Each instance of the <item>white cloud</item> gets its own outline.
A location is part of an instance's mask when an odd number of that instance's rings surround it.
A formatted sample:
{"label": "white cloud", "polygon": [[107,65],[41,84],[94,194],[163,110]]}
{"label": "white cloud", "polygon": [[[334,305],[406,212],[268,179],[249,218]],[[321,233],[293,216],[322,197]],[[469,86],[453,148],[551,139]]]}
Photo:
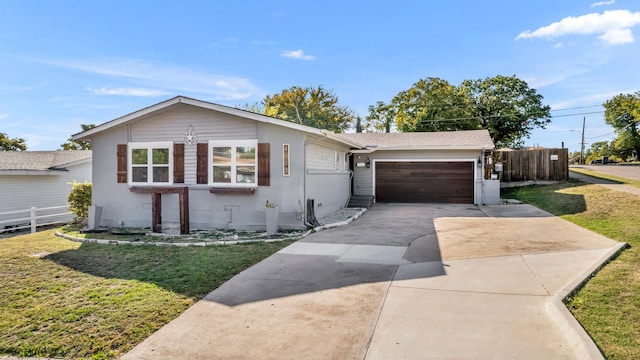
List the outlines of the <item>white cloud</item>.
{"label": "white cloud", "polygon": [[553,48],[560,48],[564,47],[564,43],[562,42],[560,42],[555,44],[554,43]]}
{"label": "white cloud", "polygon": [[569,35],[582,35],[601,34],[597,37],[609,45],[617,45],[635,42],[630,28],[640,24],[640,12],[631,12],[627,10],[614,10],[601,13],[593,13],[575,17],[567,17],[559,21],[532,31],[527,30],[519,34],[515,39],[539,38],[554,39],[558,37]]}
{"label": "white cloud", "polygon": [[615,0],[612,0],[608,1],[603,1],[592,3],[591,5],[592,9],[594,7],[602,6],[611,5],[615,4]]}
{"label": "white cloud", "polygon": [[536,89],[551,85],[562,82],[567,79],[571,75],[567,74],[563,74],[561,75],[545,75],[544,77],[532,76],[524,76],[523,79],[530,87]]}
{"label": "white cloud", "polygon": [[[602,104],[613,97],[621,93],[629,93],[634,92],[631,90],[624,90],[620,91],[615,91],[597,92],[580,96],[573,96],[567,100],[560,101],[550,104],[551,109],[562,109],[585,106],[589,106],[598,104]],[[596,107],[594,111],[599,111],[599,108]]]}
{"label": "white cloud", "polygon": [[8,117],[8,114],[0,114],[0,120],[2,120]]}
{"label": "white cloud", "polygon": [[282,51],[280,56],[284,57],[302,60],[315,60],[316,58],[315,56],[306,54],[305,55],[304,50],[301,49],[290,51]]}
{"label": "white cloud", "polygon": [[607,43],[614,45],[629,43],[633,43],[634,41],[633,35],[630,29],[616,29],[608,32],[598,37],[600,39]]}
{"label": "white cloud", "polygon": [[35,61],[51,65],[104,76],[134,83],[136,86],[125,86],[112,89],[107,88],[97,89],[111,95],[156,96],[151,94],[159,90],[148,90],[154,88],[163,89],[164,94],[172,93],[181,94],[201,94],[212,97],[218,101],[227,100],[238,100],[245,99],[253,95],[258,95],[259,89],[247,79],[236,77],[216,74],[184,67],[178,65],[135,59],[117,58],[91,61],[83,60],[61,60],[39,59]]}
{"label": "white cloud", "polygon": [[159,90],[140,88],[126,88],[122,87],[118,88],[109,88],[103,87],[98,89],[88,88],[89,91],[95,94],[100,95],[115,95],[126,96],[149,97],[156,97],[171,94],[165,91]]}

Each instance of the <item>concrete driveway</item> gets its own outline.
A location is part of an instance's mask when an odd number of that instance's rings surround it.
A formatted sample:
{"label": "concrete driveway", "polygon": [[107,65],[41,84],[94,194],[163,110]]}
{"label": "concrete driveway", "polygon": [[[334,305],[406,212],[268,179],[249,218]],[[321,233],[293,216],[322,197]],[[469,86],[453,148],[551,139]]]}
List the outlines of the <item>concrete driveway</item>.
{"label": "concrete driveway", "polygon": [[621,244],[583,229],[528,205],[506,205],[498,206],[377,204],[352,224],[315,233],[293,244],[233,278],[126,354],[122,359],[302,359],[417,359],[436,358],[551,359],[598,358],[599,351],[559,302],[562,296],[619,249]]}

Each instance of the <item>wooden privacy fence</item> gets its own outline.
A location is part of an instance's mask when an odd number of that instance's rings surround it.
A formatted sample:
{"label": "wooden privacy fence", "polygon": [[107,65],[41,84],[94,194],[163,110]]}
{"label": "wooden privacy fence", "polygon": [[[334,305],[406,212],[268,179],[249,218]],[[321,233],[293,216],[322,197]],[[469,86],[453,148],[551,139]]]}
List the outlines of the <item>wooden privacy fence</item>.
{"label": "wooden privacy fence", "polygon": [[544,149],[518,150],[497,150],[499,160],[503,165],[503,169],[500,173],[500,180],[504,182],[535,181],[567,181],[569,177],[568,149],[546,148]]}

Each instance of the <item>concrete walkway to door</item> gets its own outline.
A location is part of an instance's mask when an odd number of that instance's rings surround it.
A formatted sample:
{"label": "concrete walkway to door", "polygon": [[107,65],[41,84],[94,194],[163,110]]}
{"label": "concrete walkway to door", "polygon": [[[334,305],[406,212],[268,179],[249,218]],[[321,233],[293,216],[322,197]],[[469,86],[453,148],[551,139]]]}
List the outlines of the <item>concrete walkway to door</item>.
{"label": "concrete walkway to door", "polygon": [[562,297],[623,245],[567,222],[528,205],[505,205],[499,206],[378,204],[349,225],[312,234],[231,279],[125,355],[122,359],[301,359],[425,359],[429,358],[564,359],[601,357],[596,347],[559,301]]}

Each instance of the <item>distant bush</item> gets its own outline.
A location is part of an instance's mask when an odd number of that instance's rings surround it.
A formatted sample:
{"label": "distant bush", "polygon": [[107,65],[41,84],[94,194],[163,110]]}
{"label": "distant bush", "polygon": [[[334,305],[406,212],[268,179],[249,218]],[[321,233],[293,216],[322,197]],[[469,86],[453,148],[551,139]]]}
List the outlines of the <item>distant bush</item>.
{"label": "distant bush", "polygon": [[68,196],[69,209],[75,216],[74,222],[80,222],[87,219],[89,206],[91,205],[92,191],[92,183],[87,182],[83,183],[79,183],[75,181],[72,184],[72,188]]}

